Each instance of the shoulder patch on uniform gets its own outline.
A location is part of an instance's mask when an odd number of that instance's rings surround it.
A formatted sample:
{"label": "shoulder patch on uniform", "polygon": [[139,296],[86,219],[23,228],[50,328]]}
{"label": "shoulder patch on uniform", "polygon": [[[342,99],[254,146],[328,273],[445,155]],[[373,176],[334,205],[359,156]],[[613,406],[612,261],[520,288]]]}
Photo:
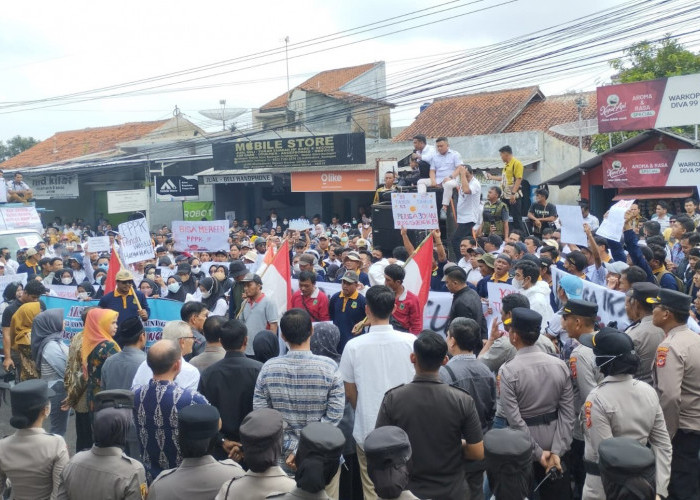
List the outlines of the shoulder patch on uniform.
{"label": "shoulder patch on uniform", "polygon": [[141,485],[140,483],[140,492],[142,500],[145,500],[147,496],[148,488],[146,483],[142,483]]}
{"label": "shoulder patch on uniform", "polygon": [[575,379],[577,378],[577,358],[575,357],[570,357],[569,361],[569,365],[571,373],[572,378]]}
{"label": "shoulder patch on uniform", "polygon": [[656,366],[660,368],[665,366],[666,360],[668,354],[669,348],[667,347],[661,347],[661,346],[657,348],[656,365]]}
{"label": "shoulder patch on uniform", "polygon": [[593,405],[592,401],[586,401],[584,406],[585,420],[586,428],[590,428],[592,425],[591,410]]}

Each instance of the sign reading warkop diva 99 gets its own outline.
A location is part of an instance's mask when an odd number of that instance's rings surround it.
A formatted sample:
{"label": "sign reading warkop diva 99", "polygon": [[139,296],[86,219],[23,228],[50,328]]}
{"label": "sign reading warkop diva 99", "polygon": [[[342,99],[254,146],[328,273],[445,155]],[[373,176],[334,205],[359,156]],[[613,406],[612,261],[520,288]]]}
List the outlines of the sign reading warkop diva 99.
{"label": "sign reading warkop diva 99", "polygon": [[689,125],[698,123],[700,111],[700,73],[690,75],[601,87],[597,87],[598,119],[598,128],[600,133]]}
{"label": "sign reading warkop diva 99", "polygon": [[667,150],[605,155],[603,159],[603,188],[609,188],[695,186],[700,178],[700,149],[683,149],[678,151]]}
{"label": "sign reading warkop diva 99", "polygon": [[213,150],[214,170],[223,170],[245,168],[270,167],[299,167],[362,164],[366,163],[365,138],[364,133],[322,135],[288,138],[283,138],[222,143],[214,143]]}

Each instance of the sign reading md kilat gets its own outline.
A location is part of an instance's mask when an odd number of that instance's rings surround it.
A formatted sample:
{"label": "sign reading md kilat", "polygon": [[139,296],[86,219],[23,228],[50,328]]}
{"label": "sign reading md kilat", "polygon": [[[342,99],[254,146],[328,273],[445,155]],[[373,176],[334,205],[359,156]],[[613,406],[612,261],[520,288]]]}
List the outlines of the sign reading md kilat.
{"label": "sign reading md kilat", "polygon": [[666,150],[613,154],[605,155],[603,159],[603,188],[622,188],[676,186],[696,186],[700,177],[700,149],[682,149],[680,150]]}
{"label": "sign reading md kilat", "polygon": [[282,138],[259,140],[240,140],[236,142],[223,142],[213,144],[213,150],[214,170],[226,170],[248,168],[271,167],[317,167],[339,165],[362,164],[366,163],[365,138],[364,133],[321,135],[288,138]]}
{"label": "sign reading md kilat", "polygon": [[598,128],[600,133],[649,129],[653,128],[692,125],[697,123],[700,112],[700,73],[689,75],[600,87],[597,88]]}

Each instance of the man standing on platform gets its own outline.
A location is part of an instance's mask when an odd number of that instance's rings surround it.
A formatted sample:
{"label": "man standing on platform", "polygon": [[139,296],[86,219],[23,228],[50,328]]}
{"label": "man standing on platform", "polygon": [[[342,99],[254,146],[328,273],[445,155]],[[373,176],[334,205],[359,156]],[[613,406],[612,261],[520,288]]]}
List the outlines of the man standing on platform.
{"label": "man standing on platform", "polygon": [[503,170],[501,176],[494,176],[488,173],[486,175],[486,179],[500,181],[502,186],[502,195],[503,199],[508,205],[510,213],[513,219],[513,229],[524,230],[522,219],[522,213],[520,203],[522,196],[521,187],[524,171],[523,164],[513,156],[513,152],[511,147],[507,145],[499,149],[500,156],[504,164]]}

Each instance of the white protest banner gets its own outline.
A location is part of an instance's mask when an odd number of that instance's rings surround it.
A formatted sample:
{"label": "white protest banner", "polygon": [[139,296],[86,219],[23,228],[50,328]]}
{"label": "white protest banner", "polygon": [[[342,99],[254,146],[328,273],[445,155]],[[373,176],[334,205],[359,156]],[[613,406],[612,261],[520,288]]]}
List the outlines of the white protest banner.
{"label": "white protest banner", "polygon": [[14,207],[0,208],[0,214],[2,217],[4,224],[4,229],[35,228],[43,231],[43,227],[37,211],[34,206],[28,206],[24,207]]}
{"label": "white protest banner", "polygon": [[47,286],[48,289],[52,291],[51,295],[58,297],[72,299],[77,299],[77,286],[71,285],[56,285],[52,284]]}
{"label": "white protest banner", "polygon": [[428,193],[391,193],[392,210],[395,229],[439,229],[439,223],[435,193],[432,192]]}
{"label": "white protest banner", "polygon": [[200,272],[204,273],[205,277],[210,276],[210,272],[209,271],[212,266],[218,263],[210,261],[208,262],[201,262],[200,265]]}
{"label": "white protest banner", "polygon": [[215,221],[172,221],[172,233],[174,241],[175,250],[180,251],[206,251],[229,250],[228,239],[228,230],[229,224],[227,220],[219,220]]}
{"label": "white protest banner", "polygon": [[115,213],[134,212],[141,210],[146,210],[148,207],[148,198],[146,189],[137,189],[135,190],[109,191],[108,190],[107,195],[108,213],[111,214]]}
{"label": "white protest banner", "polygon": [[568,205],[556,205],[558,215],[561,226],[561,243],[570,243],[579,246],[588,246],[587,238],[583,226],[584,225],[581,209],[578,205],[574,206]]}
{"label": "white protest banner", "polygon": [[620,241],[623,233],[625,212],[633,205],[635,200],[620,200],[610,208],[607,216],[600,225],[596,233],[596,235],[616,241]]}
{"label": "white protest banner", "polygon": [[304,231],[313,227],[307,219],[293,219],[289,220],[289,224],[288,228],[292,230],[299,231]]}
{"label": "white protest banner", "polygon": [[503,283],[487,282],[488,300],[488,307],[493,312],[485,317],[489,331],[494,320],[500,320],[501,314],[502,298],[513,293],[518,293],[512,285]]}
{"label": "white protest banner", "polygon": [[0,276],[0,297],[4,292],[6,287],[11,283],[15,283],[17,282],[22,283],[23,286],[26,285],[27,279],[27,273],[20,273],[18,274],[10,275],[6,275]]}
{"label": "white protest banner", "polygon": [[154,258],[155,254],[151,239],[147,221],[144,217],[119,224],[118,229],[120,236],[120,250],[125,264],[129,264],[143,261]]}
{"label": "white protest banner", "polygon": [[109,239],[109,236],[99,236],[95,237],[88,237],[87,242],[87,247],[90,252],[95,252],[100,253],[105,252],[109,253],[111,251]]}
{"label": "white protest banner", "polygon": [[158,266],[156,269],[157,274],[160,274],[161,277],[166,284],[168,278],[176,273],[176,269],[171,269],[170,267],[164,266]]}
{"label": "white protest banner", "polygon": [[[623,292],[607,289],[607,288],[593,283],[589,281],[583,280],[583,288],[582,299],[588,301],[598,304],[598,320],[606,325],[610,322],[617,322],[617,328],[623,330],[631,323],[625,311],[625,295]],[[558,281],[565,273],[557,268],[555,264],[551,266],[553,282],[552,286],[555,290]]]}

